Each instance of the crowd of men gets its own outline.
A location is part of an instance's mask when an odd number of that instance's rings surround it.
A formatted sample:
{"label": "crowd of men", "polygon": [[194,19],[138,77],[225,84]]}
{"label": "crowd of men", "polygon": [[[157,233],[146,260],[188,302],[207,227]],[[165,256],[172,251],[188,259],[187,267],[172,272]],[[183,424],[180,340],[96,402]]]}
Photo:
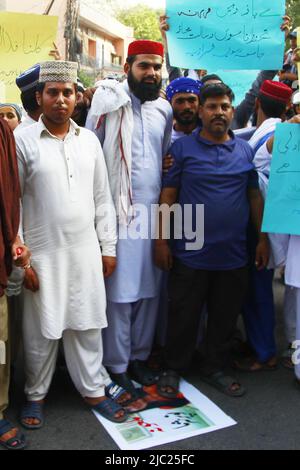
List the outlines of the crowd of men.
{"label": "crowd of men", "polygon": [[[232,398],[246,394],[245,388],[228,372],[238,316],[243,315],[250,354],[234,359],[234,368],[246,371],[277,368],[277,353],[274,335],[275,315],[272,285],[275,267],[285,266],[286,297],[285,310],[288,344],[300,338],[300,274],[296,256],[299,236],[278,236],[261,232],[264,201],[267,193],[275,129],[278,122],[300,123],[300,94],[297,88],[297,63],[296,32],[289,29],[289,19],[285,18],[281,28],[292,42],[276,82],[272,80],[279,71],[261,71],[241,104],[234,109],[234,92],[217,75],[199,71],[182,71],[169,66],[165,33],[168,28],[167,17],[161,17],[160,25],[164,44],[140,39],[130,44],[124,69],[126,81],[100,80],[94,90],[86,90],[78,80],[78,64],[59,60],[35,65],[17,78],[26,118],[17,104],[0,104],[1,179],[0,184],[1,220],[0,242],[1,254],[0,341],[0,444],[9,449],[23,449],[26,443],[24,434],[3,417],[8,401],[10,374],[10,350],[14,361],[22,335],[25,378],[25,402],[20,414],[20,423],[24,429],[40,429],[44,424],[46,399],[55,370],[61,341],[67,367],[74,385],[87,405],[104,417],[117,423],[124,422],[130,414],[147,408],[146,395],[134,386],[133,379],[145,386],[156,384],[158,394],[165,398],[174,398],[179,394],[180,377],[190,366],[194,354],[198,349],[198,369],[201,379]],[[165,53],[171,82],[162,94],[162,67]],[[288,367],[294,367],[290,345],[285,360]],[[157,346],[162,350],[160,368],[154,360]],[[296,378],[300,383],[300,365],[295,365]]]}

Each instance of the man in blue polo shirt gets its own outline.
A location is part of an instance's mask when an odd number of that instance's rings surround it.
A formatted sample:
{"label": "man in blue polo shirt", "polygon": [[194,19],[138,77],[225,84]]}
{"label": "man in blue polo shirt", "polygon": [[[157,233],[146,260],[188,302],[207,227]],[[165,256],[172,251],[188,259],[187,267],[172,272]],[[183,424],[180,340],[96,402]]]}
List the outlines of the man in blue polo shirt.
{"label": "man in blue polo shirt", "polygon": [[[171,206],[176,202],[180,205],[183,216],[182,221],[175,216],[175,227],[182,226],[182,237],[173,241],[171,250],[166,238],[167,218],[162,211],[160,215],[159,237],[155,246],[155,257],[157,265],[162,269],[170,271],[169,294],[170,299],[165,354],[166,369],[161,375],[158,385],[160,395],[171,397],[176,396],[179,384],[179,373],[189,365],[195,349],[200,314],[203,304],[207,305],[208,317],[204,357],[200,367],[202,379],[231,396],[242,396],[246,391],[236,380],[224,374],[231,338],[247,291],[247,266],[246,231],[250,213],[259,236],[256,254],[256,265],[258,269],[266,266],[268,259],[268,243],[266,235],[260,232],[263,208],[263,201],[258,188],[258,179],[252,162],[254,153],[248,143],[234,136],[230,128],[234,111],[232,105],[234,96],[230,88],[223,84],[205,86],[201,91],[199,116],[204,126],[199,134],[182,138],[175,142],[170,150],[175,163],[164,178],[160,204]],[[202,248],[197,239],[199,207],[204,204],[204,242]],[[196,233],[194,242],[190,237],[190,233]]]}

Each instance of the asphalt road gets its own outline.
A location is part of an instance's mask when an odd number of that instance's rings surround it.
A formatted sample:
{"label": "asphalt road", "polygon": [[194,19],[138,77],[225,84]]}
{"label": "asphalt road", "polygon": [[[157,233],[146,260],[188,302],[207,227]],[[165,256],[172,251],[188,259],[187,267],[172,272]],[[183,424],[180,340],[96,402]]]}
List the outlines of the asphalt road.
{"label": "asphalt road", "polygon": [[[184,377],[220,407],[223,411],[234,419],[238,424],[229,428],[176,442],[151,449],[184,451],[193,450],[228,450],[279,449],[291,450],[300,448],[300,443],[298,438],[299,420],[298,413],[300,402],[300,391],[295,387],[293,372],[281,367],[275,371],[251,373],[239,373],[238,377],[247,388],[248,392],[243,398],[229,398],[198,379],[196,366]],[[100,450],[113,451],[119,449],[114,442],[86,406],[73,387],[66,371],[59,370],[56,374],[47,400],[46,411],[46,423],[43,429],[32,431],[26,431],[29,450]],[[19,410],[23,400],[21,367],[18,369],[12,389],[11,405],[7,415],[13,422],[17,422]],[[286,346],[283,335],[282,314],[283,286],[275,279],[275,291],[278,322],[277,327],[278,348],[280,353]]]}

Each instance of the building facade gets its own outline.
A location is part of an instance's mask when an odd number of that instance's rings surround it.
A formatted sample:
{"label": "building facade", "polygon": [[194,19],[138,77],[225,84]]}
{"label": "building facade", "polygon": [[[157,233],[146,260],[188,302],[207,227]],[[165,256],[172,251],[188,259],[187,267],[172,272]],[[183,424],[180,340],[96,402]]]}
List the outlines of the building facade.
{"label": "building facade", "polygon": [[81,65],[81,70],[93,75],[95,80],[109,76],[118,77],[123,76],[123,65],[127,56],[128,44],[134,40],[133,33],[133,28],[125,26],[114,18],[91,7],[84,1],[84,0],[80,2],[79,29],[79,34],[81,35],[82,45],[79,61]]}
{"label": "building facade", "polygon": [[[112,17],[90,6],[87,0],[0,0],[0,10],[24,13],[55,15],[59,17],[59,21],[56,44],[62,59],[78,61],[81,71],[90,76],[92,81],[110,76],[119,77],[123,75],[123,67],[126,57],[129,43],[133,41],[133,28],[127,27]],[[75,8],[79,5],[79,10]]]}

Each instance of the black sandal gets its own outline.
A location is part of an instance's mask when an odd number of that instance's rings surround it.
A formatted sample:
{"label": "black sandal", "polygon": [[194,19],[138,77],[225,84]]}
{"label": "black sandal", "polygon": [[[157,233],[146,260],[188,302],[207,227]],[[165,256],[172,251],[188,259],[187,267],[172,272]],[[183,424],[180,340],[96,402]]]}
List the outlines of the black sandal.
{"label": "black sandal", "polygon": [[141,396],[138,391],[134,386],[127,373],[126,372],[118,374],[112,373],[110,373],[110,375],[111,379],[117,384],[125,390],[131,394],[132,400],[133,401],[138,399],[142,397]]}
{"label": "black sandal", "polygon": [[[157,390],[158,394],[165,398],[176,398],[179,392],[179,389],[180,377],[176,371],[170,369],[162,372],[157,383]],[[167,387],[172,388],[174,392],[168,392],[162,389]]]}
{"label": "black sandal", "polygon": [[130,361],[128,369],[128,371],[131,377],[137,382],[143,385],[148,386],[155,384],[157,381],[157,374],[153,371],[148,368],[145,362],[138,360],[133,360],[135,361]]}
{"label": "black sandal", "polygon": [[[225,374],[223,371],[220,371],[215,373],[208,376],[200,376],[200,379],[205,382],[214,387],[225,394],[232,397],[240,397],[246,394],[246,390],[237,380],[230,376]],[[234,389],[231,387],[234,385],[238,385],[238,388]]]}

